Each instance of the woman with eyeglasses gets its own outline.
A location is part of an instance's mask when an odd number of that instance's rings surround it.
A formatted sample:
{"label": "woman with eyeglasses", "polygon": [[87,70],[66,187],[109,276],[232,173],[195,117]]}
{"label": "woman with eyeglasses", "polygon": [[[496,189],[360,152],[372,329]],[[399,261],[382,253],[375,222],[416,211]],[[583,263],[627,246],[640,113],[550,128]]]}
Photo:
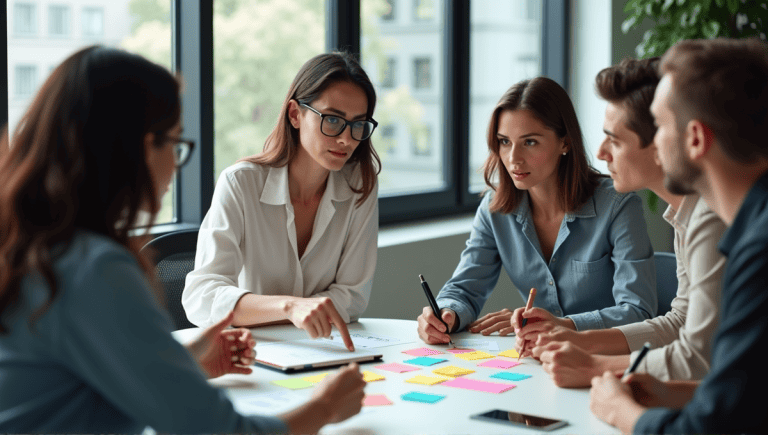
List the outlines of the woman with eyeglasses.
{"label": "woman with eyeglasses", "polygon": [[347,348],[355,350],[345,324],[358,318],[368,305],[377,254],[378,209],[377,200],[377,176],[381,164],[370,140],[377,123],[372,118],[376,101],[375,90],[366,73],[351,55],[343,53],[317,55],[305,63],[294,79],[282,106],[277,124],[266,140],[262,153],[242,159],[222,172],[215,189],[212,204],[201,225],[194,269],[187,277],[182,302],[190,322],[206,327],[234,309],[234,325],[247,326],[290,321],[314,338],[332,336],[332,325],[337,328]]}
{"label": "woman with eyeglasses", "polygon": [[[620,194],[614,189],[612,180],[600,174],[590,166],[582,140],[581,130],[571,101],[565,90],[550,78],[538,77],[514,84],[501,98],[492,112],[487,135],[489,154],[484,166],[485,181],[489,188],[477,210],[471,233],[452,278],[444,285],[437,298],[444,324],[426,306],[418,319],[419,336],[427,343],[448,343],[448,332],[465,329],[474,333],[506,335],[524,327],[523,318],[529,318],[526,328],[540,331],[564,328],[575,330],[601,329],[653,318],[657,309],[654,260],[639,197],[634,193]],[[478,318],[484,304],[494,288],[503,267],[525,302],[529,295],[529,289],[536,288],[533,309],[500,310]],[[527,353],[533,347],[520,343],[519,350]]]}
{"label": "woman with eyeglasses", "polygon": [[162,433],[313,433],[326,423],[341,421],[360,411],[365,382],[355,365],[346,367],[317,388],[309,402],[281,416],[239,416],[224,393],[210,386],[206,379],[228,373],[250,373],[255,342],[247,329],[225,329],[234,318],[227,312],[186,349],[171,336],[172,321],[160,305],[152,284],[152,266],[139,250],[146,238],[129,236],[143,210],[155,216],[176,168],[185,162],[194,144],[181,138],[179,82],[167,70],[139,56],[115,49],[90,47],[73,54],[51,73],[22,119],[11,143],[5,134],[0,147],[0,282],[0,433],[140,433],[147,425]]}

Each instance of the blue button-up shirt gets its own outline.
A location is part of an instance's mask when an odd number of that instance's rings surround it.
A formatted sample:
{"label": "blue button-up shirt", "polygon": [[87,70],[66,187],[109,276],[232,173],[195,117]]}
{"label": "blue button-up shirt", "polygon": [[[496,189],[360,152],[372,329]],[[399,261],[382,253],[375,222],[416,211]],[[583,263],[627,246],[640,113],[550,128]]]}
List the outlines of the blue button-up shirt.
{"label": "blue button-up shirt", "polygon": [[577,210],[564,215],[550,261],[545,261],[533,223],[527,191],[518,206],[511,214],[491,213],[488,208],[494,192],[487,193],[477,211],[470,236],[454,274],[441,290],[437,299],[439,307],[456,311],[461,329],[475,320],[497,282],[502,265],[525,301],[529,289],[534,287],[538,290],[534,306],[543,308],[555,315],[572,318],[577,330],[600,329],[644,320],[655,316],[657,305],[653,254],[642,210],[642,202],[637,194],[617,194],[609,177],[601,180],[593,196]]}

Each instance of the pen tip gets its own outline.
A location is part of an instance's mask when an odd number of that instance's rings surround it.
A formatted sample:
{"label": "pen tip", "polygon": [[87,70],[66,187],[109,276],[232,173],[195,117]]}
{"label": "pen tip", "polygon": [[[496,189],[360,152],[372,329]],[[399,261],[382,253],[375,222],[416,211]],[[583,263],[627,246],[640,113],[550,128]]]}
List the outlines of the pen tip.
{"label": "pen tip", "polygon": [[420,274],[418,275],[421,282],[424,282],[425,281],[423,276],[424,275]]}

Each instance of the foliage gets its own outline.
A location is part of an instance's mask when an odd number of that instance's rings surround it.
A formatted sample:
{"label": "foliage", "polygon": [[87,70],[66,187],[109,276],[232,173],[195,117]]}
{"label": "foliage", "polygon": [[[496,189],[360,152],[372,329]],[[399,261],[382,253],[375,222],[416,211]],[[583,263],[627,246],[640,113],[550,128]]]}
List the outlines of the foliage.
{"label": "foliage", "polygon": [[643,40],[636,48],[639,58],[661,56],[669,48],[677,42],[684,39],[709,39],[719,37],[730,37],[734,38],[757,37],[766,40],[765,27],[768,23],[768,2],[761,0],[629,0],[624,9],[628,16],[621,26],[624,34],[642,25],[645,20],[651,20],[655,25],[644,34]]}

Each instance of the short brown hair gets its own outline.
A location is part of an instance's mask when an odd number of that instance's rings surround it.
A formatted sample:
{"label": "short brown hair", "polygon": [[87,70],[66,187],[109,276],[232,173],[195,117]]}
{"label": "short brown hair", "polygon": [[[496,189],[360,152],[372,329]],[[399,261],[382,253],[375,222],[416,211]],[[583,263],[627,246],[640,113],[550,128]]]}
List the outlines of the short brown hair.
{"label": "short brown hair", "polygon": [[[367,96],[367,120],[372,118],[376,103],[376,95],[374,87],[366,73],[352,54],[344,52],[335,52],[315,56],[306,62],[298,72],[291,85],[281,108],[277,124],[265,142],[263,152],[239,160],[272,167],[282,167],[290,163],[296,155],[299,144],[299,134],[297,129],[292,126],[288,114],[289,102],[295,99],[300,103],[309,104],[333,83],[348,82],[361,88]],[[359,164],[362,181],[362,186],[349,186],[355,193],[362,194],[357,202],[358,206],[362,204],[373,190],[377,176],[381,168],[381,162],[373,146],[370,137],[359,144],[348,161]]]}
{"label": "short brown hair", "polygon": [[628,117],[626,121],[626,126],[641,138],[641,148],[646,148],[652,143],[657,129],[650,108],[659,79],[657,71],[659,60],[658,56],[642,60],[630,59],[625,59],[618,64],[604,69],[597,74],[595,81],[596,89],[600,97],[609,102],[623,107],[627,111]]}
{"label": "short brown hair", "polygon": [[686,40],[679,42],[669,49],[662,58],[659,71],[661,75],[670,74],[674,84],[671,101],[679,124],[691,119],[698,119],[707,125],[712,131],[726,154],[736,161],[749,162],[759,157],[768,157],[768,146],[764,143],[768,137],[768,44],[757,39],[735,39],[720,38],[709,40]]}
{"label": "short brown hair", "polygon": [[[511,87],[500,99],[493,111],[487,133],[487,141],[490,152],[483,168],[486,185],[497,192],[489,206],[491,212],[511,213],[518,206],[523,193],[516,188],[499,155],[499,142],[497,136],[499,118],[502,111],[528,110],[569,145],[568,154],[561,157],[557,171],[560,189],[558,195],[559,205],[566,211],[575,211],[592,196],[601,176],[588,162],[581,131],[574,108],[566,91],[554,81],[545,77],[539,77],[519,82]],[[492,184],[494,173],[498,173],[498,186]]]}

